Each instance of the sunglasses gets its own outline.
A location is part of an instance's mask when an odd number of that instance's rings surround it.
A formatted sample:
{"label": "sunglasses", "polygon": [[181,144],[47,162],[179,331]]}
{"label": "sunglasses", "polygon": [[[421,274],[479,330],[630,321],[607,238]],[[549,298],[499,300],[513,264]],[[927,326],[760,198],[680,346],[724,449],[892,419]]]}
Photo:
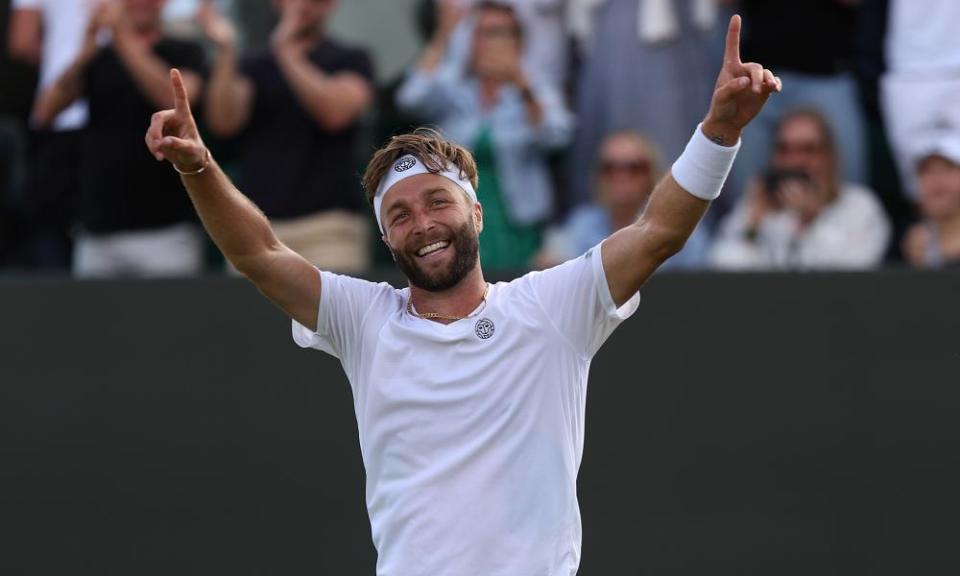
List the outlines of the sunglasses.
{"label": "sunglasses", "polygon": [[622,161],[602,160],[599,166],[600,173],[605,176],[610,176],[619,173],[625,173],[633,176],[646,175],[650,173],[651,169],[650,161],[644,160]]}

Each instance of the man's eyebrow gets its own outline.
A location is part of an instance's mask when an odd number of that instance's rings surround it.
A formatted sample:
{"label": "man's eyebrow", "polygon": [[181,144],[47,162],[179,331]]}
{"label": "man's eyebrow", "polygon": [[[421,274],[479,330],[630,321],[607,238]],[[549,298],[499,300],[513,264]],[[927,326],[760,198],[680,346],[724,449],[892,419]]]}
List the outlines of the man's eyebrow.
{"label": "man's eyebrow", "polygon": [[387,210],[387,214],[393,213],[394,212],[398,209],[406,207],[406,203],[403,201],[399,201],[390,206]]}
{"label": "man's eyebrow", "polygon": [[[443,186],[437,186],[426,190],[421,194],[426,197],[430,197],[439,194],[445,193],[449,194],[452,192]],[[398,201],[387,209],[386,213],[390,214],[399,209],[407,206],[406,202],[402,200]]]}

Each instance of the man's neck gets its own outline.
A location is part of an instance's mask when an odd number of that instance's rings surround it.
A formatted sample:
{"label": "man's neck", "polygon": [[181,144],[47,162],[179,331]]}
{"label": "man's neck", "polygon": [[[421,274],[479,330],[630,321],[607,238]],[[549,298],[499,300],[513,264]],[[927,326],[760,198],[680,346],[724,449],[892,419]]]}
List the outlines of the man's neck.
{"label": "man's neck", "polygon": [[[455,318],[462,318],[467,316],[475,310],[483,301],[487,286],[481,269],[478,264],[474,269],[455,286],[442,292],[433,292],[411,285],[410,290],[412,304],[418,314],[436,313]],[[446,324],[450,323],[454,320],[436,319],[434,320]]]}

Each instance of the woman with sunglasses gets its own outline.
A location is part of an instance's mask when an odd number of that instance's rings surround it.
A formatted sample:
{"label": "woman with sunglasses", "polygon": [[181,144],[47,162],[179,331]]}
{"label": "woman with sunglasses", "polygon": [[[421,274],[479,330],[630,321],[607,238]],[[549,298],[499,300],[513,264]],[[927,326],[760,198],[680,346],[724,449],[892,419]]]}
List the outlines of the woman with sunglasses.
{"label": "woman with sunglasses", "polygon": [[[547,231],[544,247],[538,254],[533,265],[537,268],[547,268],[583,254],[615,231],[633,223],[644,208],[651,193],[662,174],[660,155],[655,146],[645,137],[635,132],[625,131],[608,135],[603,142],[594,169],[594,202],[576,207],[563,226]],[[682,250],[663,265],[660,269],[696,269],[703,264],[708,242],[707,236],[702,227],[698,227]]]}

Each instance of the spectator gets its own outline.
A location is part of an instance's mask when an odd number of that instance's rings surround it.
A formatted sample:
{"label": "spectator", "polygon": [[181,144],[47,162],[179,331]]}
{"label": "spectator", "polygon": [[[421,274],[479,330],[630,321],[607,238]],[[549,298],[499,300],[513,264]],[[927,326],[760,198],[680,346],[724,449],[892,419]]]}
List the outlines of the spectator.
{"label": "spectator", "polygon": [[[842,180],[863,185],[867,180],[867,154],[865,121],[858,97],[857,83],[853,74],[857,29],[861,0],[739,0],[738,4],[744,21],[743,60],[762,62],[783,80],[786,89],[769,103],[758,117],[743,133],[743,143],[728,186],[734,193],[729,199],[734,199],[744,191],[748,180],[768,165],[774,131],[780,117],[787,111],[801,106],[814,108],[824,115],[834,129],[839,151],[842,156]],[[816,31],[816,40],[811,42],[811,31]]]}
{"label": "spectator", "polygon": [[0,48],[0,101],[0,268],[22,265],[21,256],[22,234],[20,230],[23,180],[25,170],[26,140],[26,125],[37,76],[33,67],[23,62],[11,59],[8,48],[12,30],[9,21],[12,9],[10,0],[0,0]]}
{"label": "spectator", "polygon": [[325,35],[325,27],[336,6],[336,0],[277,0],[274,4],[282,16],[272,35],[269,51],[250,52],[238,64],[235,28],[207,1],[198,16],[207,37],[216,45],[217,55],[207,97],[207,121],[211,132],[220,137],[240,136],[239,187],[270,217],[279,240],[321,268],[351,273],[363,272],[369,264],[369,228],[367,218],[359,213],[363,208],[356,172],[355,144],[359,119],[372,103],[372,65],[365,51],[340,44]]}
{"label": "spectator", "polygon": [[712,259],[717,267],[731,269],[863,269],[878,265],[882,260],[890,235],[890,225],[880,204],[872,191],[860,185],[842,182],[836,144],[825,116],[812,109],[799,109],[783,115],[776,131],[771,171],[766,178],[754,180],[735,209],[721,222],[719,236],[712,250]]}
{"label": "spectator", "polygon": [[557,87],[530,76],[522,64],[523,28],[513,8],[500,2],[480,1],[473,9],[475,24],[469,68],[465,76],[456,65],[442,66],[450,35],[464,14],[455,1],[445,0],[440,3],[437,30],[420,59],[398,92],[398,103],[401,108],[437,123],[453,140],[472,149],[477,162],[480,176],[479,199],[484,208],[484,239],[481,245],[481,258],[488,267],[504,269],[525,269],[539,248],[541,226],[553,214],[554,196],[547,159],[549,153],[566,145],[571,133],[572,121]]}
{"label": "spectator", "polygon": [[[595,168],[595,202],[584,204],[575,209],[563,227],[549,232],[544,246],[537,258],[537,268],[547,268],[580,256],[616,231],[637,221],[661,175],[660,156],[650,141],[635,132],[620,132],[608,136],[603,142]],[[703,263],[707,246],[707,239],[702,227],[698,227],[680,252],[669,259],[660,269],[688,269],[700,267]]]}
{"label": "spectator", "polygon": [[[82,150],[82,131],[87,121],[87,103],[80,98],[55,117],[49,128],[34,135],[28,220],[31,230],[27,259],[32,268],[69,271],[72,251],[71,229],[76,220],[76,205],[80,192],[80,161]],[[9,41],[11,56],[40,66],[39,91],[45,90],[75,61],[82,45],[88,14],[86,4],[73,0],[13,0],[12,31]]]}
{"label": "spectator", "polygon": [[712,0],[575,0],[574,6],[586,3],[592,16],[593,33],[588,41],[578,84],[578,129],[570,165],[570,205],[590,202],[592,167],[604,135],[619,130],[631,130],[646,134],[667,158],[676,158],[683,152],[689,134],[695,129],[713,93],[713,72],[719,63],[722,46],[717,8]]}
{"label": "spectator", "polygon": [[[169,67],[181,67],[191,97],[196,101],[202,86],[203,52],[199,45],[166,37],[160,25],[164,0],[111,0],[99,3],[87,26],[80,54],[63,74],[40,95],[34,110],[34,123],[41,128],[51,127],[57,115],[84,96],[89,104],[89,123],[84,139],[78,213],[81,230],[75,245],[74,270],[78,276],[144,275],[186,275],[201,271],[204,245],[200,232],[189,221],[192,208],[184,199],[176,174],[143,151],[142,132],[156,110],[172,107],[173,102],[169,84]],[[98,38],[109,34],[109,42],[103,45]]]}
{"label": "spectator", "polygon": [[894,151],[904,188],[910,198],[917,199],[916,171],[913,162],[919,152],[912,145],[923,141],[923,136],[946,126],[960,126],[960,36],[957,32],[957,25],[960,21],[960,3],[956,0],[891,0],[887,34],[887,71],[882,80],[881,101],[891,146]]}
{"label": "spectator", "polygon": [[956,134],[939,139],[921,153],[917,166],[917,183],[920,208],[924,219],[912,227],[904,239],[903,251],[909,263],[918,267],[931,268],[954,267],[960,266],[960,138]]}
{"label": "spectator", "polygon": [[[565,19],[565,9],[567,0],[502,0],[502,3],[511,5],[523,26],[524,37],[523,64],[526,70],[534,71],[546,82],[561,88],[566,85],[570,64],[569,43]],[[472,19],[466,19],[452,34],[448,57],[458,62],[462,66],[467,67],[469,60],[473,24]],[[481,0],[460,0],[461,5],[471,7],[477,5]]]}

